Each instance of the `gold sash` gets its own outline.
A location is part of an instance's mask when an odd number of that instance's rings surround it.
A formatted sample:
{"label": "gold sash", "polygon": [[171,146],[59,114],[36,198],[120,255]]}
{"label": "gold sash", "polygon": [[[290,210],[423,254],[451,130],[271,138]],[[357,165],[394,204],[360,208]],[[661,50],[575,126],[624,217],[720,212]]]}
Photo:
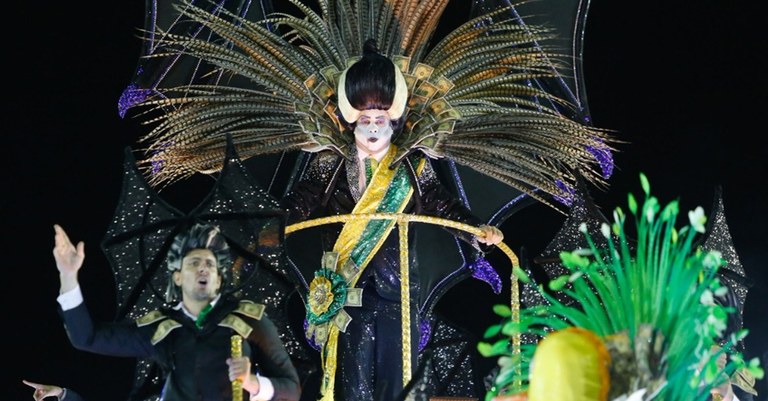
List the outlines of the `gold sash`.
{"label": "gold sash", "polygon": [[[402,163],[394,170],[388,169],[397,151],[397,147],[392,144],[385,157],[379,162],[368,186],[351,214],[389,213],[402,213],[414,192],[405,168]],[[339,254],[337,271],[351,258],[359,268],[358,274],[349,283],[350,287],[354,286],[367,265],[382,245],[396,224],[396,220],[380,220],[352,219],[345,224],[334,246],[334,251]],[[328,339],[321,354],[324,372],[320,401],[334,401],[335,375],[337,365],[337,353],[339,330],[335,325],[330,325]],[[417,168],[417,176],[423,170],[426,160],[422,159]]]}

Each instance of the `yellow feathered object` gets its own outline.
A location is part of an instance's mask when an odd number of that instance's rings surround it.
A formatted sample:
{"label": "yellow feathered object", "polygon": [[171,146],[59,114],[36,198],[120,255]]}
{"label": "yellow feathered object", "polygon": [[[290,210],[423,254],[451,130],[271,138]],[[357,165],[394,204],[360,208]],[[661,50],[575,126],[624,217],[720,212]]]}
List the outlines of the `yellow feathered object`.
{"label": "yellow feathered object", "polygon": [[543,339],[538,346],[531,363],[530,374],[531,378],[528,393],[528,401],[606,401],[609,388],[609,367],[611,360],[609,353],[602,340],[591,331],[577,327],[570,327],[550,334]]}

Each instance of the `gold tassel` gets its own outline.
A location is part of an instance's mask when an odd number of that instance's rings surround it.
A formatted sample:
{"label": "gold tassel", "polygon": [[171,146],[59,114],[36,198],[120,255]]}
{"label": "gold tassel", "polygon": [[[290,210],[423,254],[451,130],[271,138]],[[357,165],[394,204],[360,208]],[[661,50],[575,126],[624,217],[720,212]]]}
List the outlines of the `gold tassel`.
{"label": "gold tassel", "polygon": [[321,386],[321,393],[322,395],[319,401],[334,401],[335,379],[335,374],[337,366],[337,350],[339,330],[336,326],[330,324],[328,339],[323,348],[322,356],[323,374],[323,380]]}

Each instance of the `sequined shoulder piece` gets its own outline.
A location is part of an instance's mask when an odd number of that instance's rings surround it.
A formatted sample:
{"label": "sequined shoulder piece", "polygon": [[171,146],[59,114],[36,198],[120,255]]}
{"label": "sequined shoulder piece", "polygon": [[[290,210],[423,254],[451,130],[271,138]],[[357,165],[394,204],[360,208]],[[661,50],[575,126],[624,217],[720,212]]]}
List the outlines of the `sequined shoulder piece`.
{"label": "sequined shoulder piece", "polygon": [[168,336],[167,335],[175,329],[181,327],[182,324],[174,320],[170,319],[166,319],[161,322],[157,327],[151,339],[151,343],[154,345],[158,343]]}
{"label": "sequined shoulder piece", "polygon": [[154,345],[161,341],[173,330],[181,326],[181,323],[171,319],[159,310],[154,310],[135,320],[138,327],[148,326],[159,322],[155,331],[151,339],[151,343]]}
{"label": "sequined shoulder piece", "polygon": [[337,165],[338,165],[340,156],[333,152],[319,152],[309,164],[305,176],[309,178],[321,180],[325,183],[328,179],[328,175],[332,173]]}
{"label": "sequined shoulder piece", "polygon": [[136,319],[136,324],[140,327],[148,325],[164,319],[167,319],[168,317],[158,310],[154,310]]}
{"label": "sequined shoulder piece", "polygon": [[[238,311],[237,309],[230,314],[225,317],[218,325],[222,327],[227,327],[233,330],[243,337],[248,337],[253,329],[248,323],[238,316],[233,313]],[[258,305],[261,306],[263,312],[263,305]]]}
{"label": "sequined shoulder piece", "polygon": [[262,318],[265,309],[265,305],[246,300],[241,300],[237,308],[232,312],[239,314],[259,320]]}

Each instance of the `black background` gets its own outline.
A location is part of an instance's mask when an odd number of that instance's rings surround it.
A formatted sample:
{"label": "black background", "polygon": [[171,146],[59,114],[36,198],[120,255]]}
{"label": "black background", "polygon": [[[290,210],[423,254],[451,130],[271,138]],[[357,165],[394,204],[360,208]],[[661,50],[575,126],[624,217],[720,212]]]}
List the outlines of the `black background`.
{"label": "black background", "polygon": [[[114,314],[114,286],[112,275],[97,246],[112,216],[119,192],[123,148],[132,145],[147,128],[117,115],[117,99],[134,72],[141,45],[135,30],[143,24],[144,2],[132,1],[121,6],[96,6],[66,2],[16,2],[6,19],[3,49],[5,104],[4,130],[2,220],[6,283],[3,300],[6,394],[2,399],[29,400],[33,391],[21,383],[22,378],[74,387],[90,400],[124,399],[132,379],[131,360],[98,356],[72,349],[55,310],[59,283],[51,254],[54,222],[62,224],[74,239],[86,241],[87,262],[80,277],[87,302],[98,319],[110,319]],[[765,43],[757,2],[697,2],[694,6],[676,2],[626,2],[602,0],[591,2],[585,33],[584,68],[588,102],[595,125],[616,130],[626,142],[615,156],[617,167],[608,190],[592,195],[608,216],[615,206],[625,206],[627,192],[640,193],[638,172],[647,173],[654,193],[664,203],[679,198],[683,212],[700,205],[710,211],[715,186],[722,184],[726,215],[735,246],[747,274],[757,285],[749,291],[745,311],[748,357],[764,355],[768,350],[768,314],[764,297],[768,290],[768,243],[765,181],[768,175],[764,121],[766,113]],[[525,235],[547,236],[553,227],[531,215],[524,231],[505,226],[510,241]],[[475,291],[471,284],[455,286],[445,301],[459,304],[463,291]],[[448,12],[463,15],[469,6],[451,5]],[[758,386],[763,401],[768,391],[764,380]],[[476,319],[479,334],[490,322]],[[487,316],[484,311],[467,311],[467,316]]]}

